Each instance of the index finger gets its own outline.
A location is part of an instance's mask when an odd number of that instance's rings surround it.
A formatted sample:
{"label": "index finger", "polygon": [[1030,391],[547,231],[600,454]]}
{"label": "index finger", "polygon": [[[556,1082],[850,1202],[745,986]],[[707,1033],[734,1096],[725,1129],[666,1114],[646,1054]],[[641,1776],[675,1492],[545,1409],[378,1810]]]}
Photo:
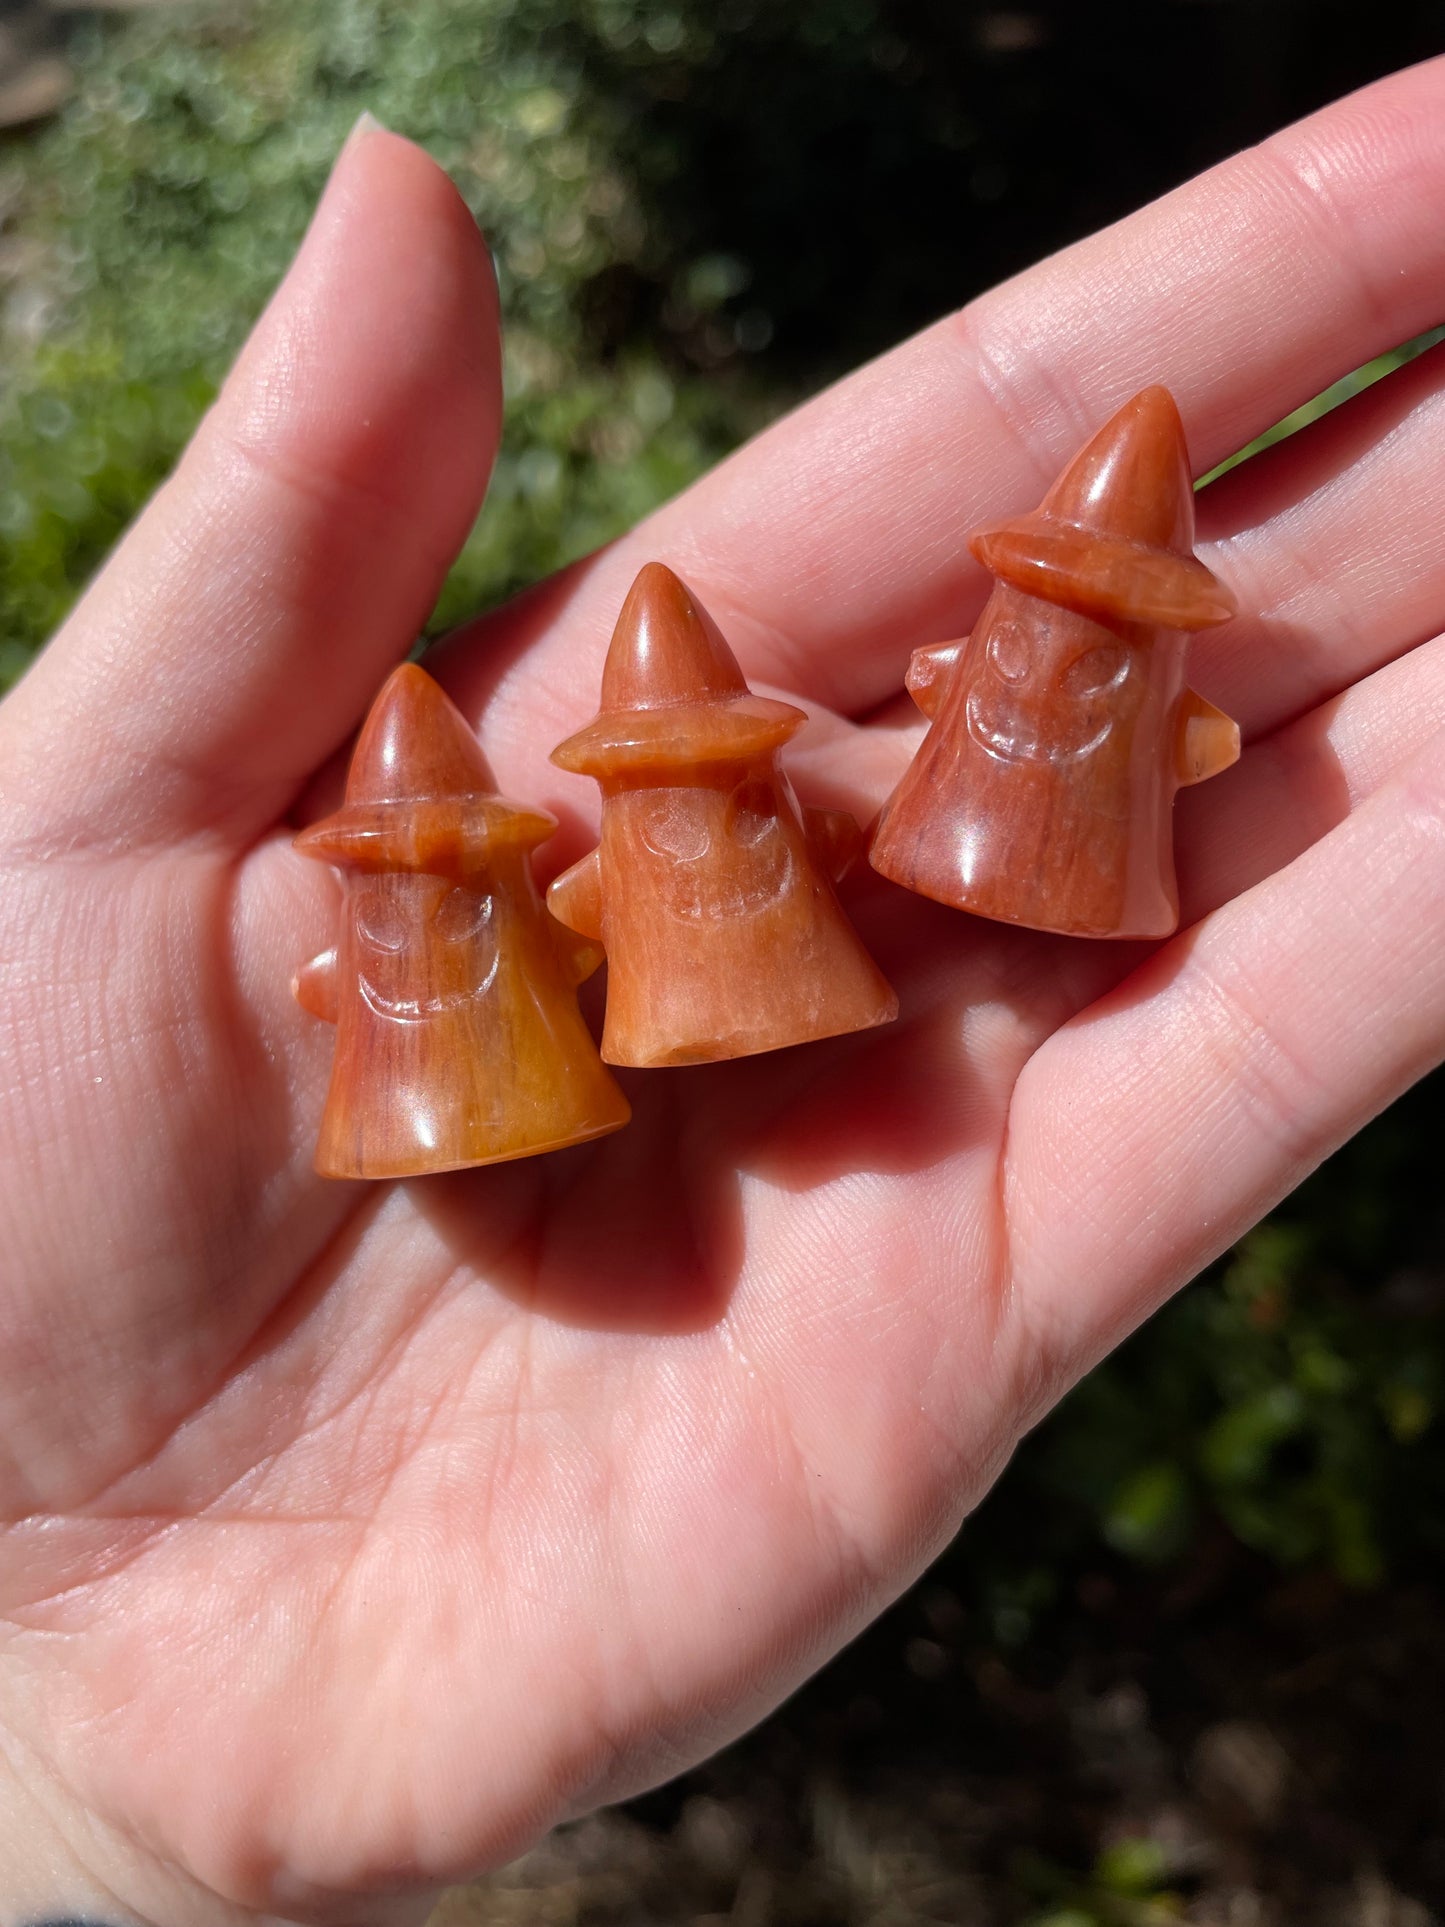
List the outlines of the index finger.
{"label": "index finger", "polygon": [[1143,210],[1004,284],[848,378],[773,427],[609,549],[461,633],[442,657],[449,680],[473,715],[491,700],[486,734],[504,780],[556,788],[544,771],[545,747],[590,713],[610,627],[635,571],[649,558],[668,560],[713,611],[750,675],[857,714],[896,691],[911,646],[967,629],[987,586],[962,537],[978,520],[1034,505],[1060,465],[1121,400],[1148,381],[1163,380],[1178,398],[1200,473],[1345,372],[1440,320],[1445,231],[1437,213],[1445,183],[1445,58],[1379,81],[1222,164]]}

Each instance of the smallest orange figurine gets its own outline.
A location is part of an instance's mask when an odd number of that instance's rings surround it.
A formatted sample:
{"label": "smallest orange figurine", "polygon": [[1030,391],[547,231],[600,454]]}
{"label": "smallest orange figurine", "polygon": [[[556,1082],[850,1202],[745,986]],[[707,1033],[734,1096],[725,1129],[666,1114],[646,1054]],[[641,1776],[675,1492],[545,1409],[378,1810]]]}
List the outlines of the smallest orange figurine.
{"label": "smallest orange figurine", "polygon": [[547,900],[557,918],[606,949],[610,971],[602,1056],[611,1063],[655,1068],[738,1057],[886,1023],[897,1015],[897,999],[848,922],[832,887],[863,847],[859,827],[847,813],[799,807],[777,757],[807,717],[793,705],[753,694],[715,623],[673,571],[655,562],[643,568],[623,605],[603,671],[601,714],[552,753],[559,767],[596,778],[603,794],[600,846],[553,883]]}
{"label": "smallest orange figurine", "polygon": [[352,758],[343,808],[296,837],[297,848],[343,872],[344,898],[339,944],[301,969],[292,987],[306,1010],[337,1025],[336,1051],[315,1164],[320,1175],[339,1178],[398,1178],[527,1156],[614,1132],[629,1121],[629,1105],[604,1065],[577,1006],[576,987],[600,964],[602,952],[567,932],[548,915],[531,871],[531,851],[558,827],[548,813],[501,799],[473,731],[432,677],[408,663],[391,674],[369,713]]}
{"label": "smallest orange figurine", "polygon": [[1076,936],[1160,938],[1174,931],[1179,915],[1172,847],[1172,811],[1176,790],[1226,769],[1239,756],[1238,726],[1185,683],[1187,633],[1226,621],[1235,612],[1231,595],[1195,556],[1193,491],[1182,422],[1168,389],[1154,385],[1127,402],[1068,466],[1038,510],[973,535],[969,547],[998,580],[970,638],[916,650],[906,683],[932,726],[882,814],[870,855],[875,869],[909,889],[979,915]]}

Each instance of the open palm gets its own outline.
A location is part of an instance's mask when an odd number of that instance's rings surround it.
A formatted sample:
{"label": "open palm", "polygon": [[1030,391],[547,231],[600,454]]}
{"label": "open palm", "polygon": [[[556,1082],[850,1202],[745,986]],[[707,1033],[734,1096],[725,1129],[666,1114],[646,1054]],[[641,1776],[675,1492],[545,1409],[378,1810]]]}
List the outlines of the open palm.
{"label": "open palm", "polygon": [[[892,1028],[743,1062],[625,1078],[636,1120],[617,1137],[541,1159],[392,1186],[329,1185],[309,1169],[332,1037],[291,1003],[290,972],[331,938],[335,886],[289,846],[378,684],[414,636],[484,491],[500,412],[494,293],[483,248],[449,183],[416,148],[373,128],[349,143],[298,261],[181,466],[53,646],[0,710],[0,1841],[43,1837],[75,1892],[187,1927],[261,1914],[403,1919],[431,1887],[513,1854],[550,1821],[672,1774],[760,1715],[915,1575],[1057,1394],[1445,1048],[1445,599],[1445,364],[1429,355],[1203,496],[1200,549],[1247,613],[1193,647],[1190,680],[1243,723],[1243,761],[1179,806],[1184,928],[1164,946],[1074,943],[978,922],[867,879],[848,906],[903,1003]],[[799,694],[815,714],[789,761],[803,796],[870,816],[905,765],[921,726],[899,695],[910,649],[966,629],[987,588],[962,541],[973,524],[1033,505],[1066,456],[1133,389],[1163,379],[1179,397],[1197,467],[1214,462],[1348,368],[1438,320],[1445,263],[1445,64],[1434,63],[1350,99],[950,317],[768,433],[632,536],[449,642],[435,668],[480,728],[502,788],[562,814],[552,867],[579,853],[592,795],[548,766],[548,748],[592,714],[609,625],[640,562],[663,558],[697,589],[757,685]],[[30,1905],[75,1904],[31,1873]]]}

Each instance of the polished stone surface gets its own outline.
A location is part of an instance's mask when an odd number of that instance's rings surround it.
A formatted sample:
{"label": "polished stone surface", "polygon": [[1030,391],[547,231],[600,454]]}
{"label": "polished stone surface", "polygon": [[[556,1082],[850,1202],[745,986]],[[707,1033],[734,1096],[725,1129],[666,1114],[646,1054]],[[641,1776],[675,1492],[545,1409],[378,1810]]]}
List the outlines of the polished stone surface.
{"label": "polished stone surface", "polygon": [[622,1127],[631,1113],[578,1011],[575,988],[601,962],[601,952],[552,920],[532,875],[531,851],[557,828],[550,814],[500,799],[475,734],[434,680],[421,667],[407,663],[389,677],[366,720],[351,763],[344,807],[295,839],[302,852],[339,868],[345,889],[338,945],[297,972],[294,989],[306,1009],[337,1024],[336,1053],[315,1165],[324,1176],[368,1178],[409,1176],[520,1157],[585,1140]]}
{"label": "polished stone surface", "polygon": [[832,886],[862,845],[857,826],[841,813],[800,809],[777,756],[806,718],[792,705],[753,695],[717,627],[675,573],[655,562],[642,569],[622,609],[603,672],[601,715],[553,752],[560,767],[596,778],[603,793],[600,847],[554,883],[547,899],[555,916],[606,948],[610,973],[602,1056],[616,1065],[665,1066],[736,1057],[888,1022],[898,1004],[839,905]]}
{"label": "polished stone surface", "polygon": [[1172,805],[1177,788],[1215,774],[1237,759],[1240,738],[1233,722],[1186,686],[1187,633],[1229,619],[1232,596],[1193,555],[1193,493],[1183,428],[1171,394],[1155,385],[1127,402],[1069,465],[1038,510],[973,535],[970,546],[998,582],[969,639],[931,645],[915,653],[907,684],[933,726],[881,816],[870,854],[875,869],[911,890],[987,917],[1080,936],[1158,938],[1173,932],[1179,917],[1172,848]]}

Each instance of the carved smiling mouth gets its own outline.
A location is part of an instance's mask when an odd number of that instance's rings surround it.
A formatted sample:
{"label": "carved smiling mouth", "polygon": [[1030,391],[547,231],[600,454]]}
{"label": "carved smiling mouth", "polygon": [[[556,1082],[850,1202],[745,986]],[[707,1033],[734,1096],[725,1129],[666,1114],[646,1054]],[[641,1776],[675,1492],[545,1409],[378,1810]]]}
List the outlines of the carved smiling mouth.
{"label": "carved smiling mouth", "polygon": [[378,1017],[400,1022],[418,1022],[427,1020],[476,1001],[489,993],[495,979],[499,958],[494,954],[485,976],[478,982],[463,989],[434,996],[387,996],[363,973],[358,974],[358,986],[364,1002]]}
{"label": "carved smiling mouth", "polygon": [[977,685],[969,693],[965,705],[968,732],[984,751],[1001,759],[1059,765],[1084,760],[1102,748],[1114,729],[1115,719],[1108,715],[1087,734],[1077,732],[1071,736],[1051,723],[1046,732],[1019,704]]}
{"label": "carved smiling mouth", "polygon": [[[787,891],[793,875],[793,854],[779,824],[771,793],[762,784],[744,783],[729,796],[721,822],[662,798],[641,825],[641,842],[662,860],[668,874],[663,899],[671,916],[694,924],[720,923],[756,914],[773,904]],[[737,860],[739,852],[745,853],[741,867]]]}
{"label": "carved smiling mouth", "polygon": [[683,872],[675,874],[667,901],[670,912],[680,920],[692,923],[722,922],[757,913],[779,900],[786,892],[792,877],[792,855],[780,838],[778,852],[772,854],[762,874],[729,886],[712,877],[693,875]]}
{"label": "carved smiling mouth", "polygon": [[[379,1018],[402,1023],[425,1022],[478,1000],[491,989],[500,962],[494,939],[487,935],[493,909],[491,896],[478,896],[431,879],[405,879],[412,886],[400,903],[387,898],[365,903],[359,911],[356,925],[363,958],[370,957],[372,967],[416,990],[416,994],[387,994],[362,968],[358,973],[358,989],[367,1007]],[[437,975],[455,978],[480,959],[483,949],[491,950],[483,977],[429,996],[421,991],[435,964]],[[408,967],[404,957],[412,942],[426,946]]]}
{"label": "carved smiling mouth", "polygon": [[489,989],[495,973],[495,963],[484,982],[472,988],[442,996],[424,998],[402,997],[387,997],[362,974],[357,980],[362,999],[375,1015],[392,1021],[415,1022],[426,1020],[475,1001]]}
{"label": "carved smiling mouth", "polygon": [[[997,625],[988,636],[986,655],[987,673],[969,689],[965,706],[967,732],[984,751],[1001,760],[1064,766],[1092,757],[1106,744],[1117,723],[1119,695],[1133,672],[1132,652],[1114,639],[1101,639],[1044,670],[1032,662],[1028,638],[1014,620]],[[1045,694],[1044,703],[1025,699],[1029,690]]]}

